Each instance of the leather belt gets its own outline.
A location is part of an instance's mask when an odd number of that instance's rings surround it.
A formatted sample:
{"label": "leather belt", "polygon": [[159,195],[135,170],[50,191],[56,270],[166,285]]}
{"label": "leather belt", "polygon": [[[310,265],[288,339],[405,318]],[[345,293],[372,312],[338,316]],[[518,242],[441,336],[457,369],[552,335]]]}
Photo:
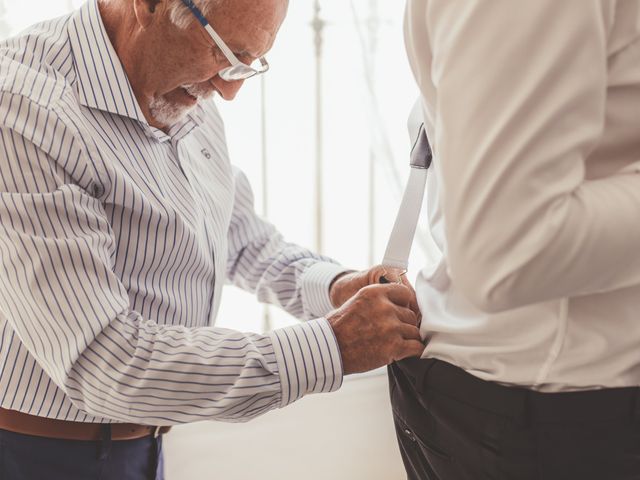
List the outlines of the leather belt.
{"label": "leather belt", "polygon": [[[16,411],[0,408],[0,429],[16,433],[34,436],[68,440],[95,441],[101,440],[103,424],[66,421],[35,416]],[[156,437],[168,432],[171,427],[159,427],[125,423],[113,423],[111,427],[111,439],[115,441],[122,440],[133,440],[152,435]]]}

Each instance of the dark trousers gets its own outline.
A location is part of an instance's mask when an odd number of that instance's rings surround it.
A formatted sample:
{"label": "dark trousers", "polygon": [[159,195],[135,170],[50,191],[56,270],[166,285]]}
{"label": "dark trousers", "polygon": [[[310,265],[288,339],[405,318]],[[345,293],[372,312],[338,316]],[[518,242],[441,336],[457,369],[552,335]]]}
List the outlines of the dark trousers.
{"label": "dark trousers", "polygon": [[161,438],[145,437],[140,439],[123,441],[111,441],[108,428],[106,428],[102,441],[85,441],[63,440],[25,435],[0,430],[0,480],[163,480],[162,442]]}
{"label": "dark trousers", "polygon": [[541,393],[519,388],[512,388],[481,380],[448,363],[436,360],[409,359],[392,365],[389,369],[391,403],[402,457],[410,480],[480,480],[484,479],[525,480],[621,480],[640,479],[640,397],[637,388],[613,389],[566,393]]}

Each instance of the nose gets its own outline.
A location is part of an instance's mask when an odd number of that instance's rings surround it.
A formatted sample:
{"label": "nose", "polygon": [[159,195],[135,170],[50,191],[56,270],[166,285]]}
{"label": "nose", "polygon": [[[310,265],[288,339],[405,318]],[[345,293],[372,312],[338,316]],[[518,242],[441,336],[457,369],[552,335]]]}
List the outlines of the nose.
{"label": "nose", "polygon": [[240,80],[228,82],[223,80],[218,76],[217,76],[212,79],[213,84],[220,94],[224,100],[229,101],[233,100],[242,86],[245,80]]}

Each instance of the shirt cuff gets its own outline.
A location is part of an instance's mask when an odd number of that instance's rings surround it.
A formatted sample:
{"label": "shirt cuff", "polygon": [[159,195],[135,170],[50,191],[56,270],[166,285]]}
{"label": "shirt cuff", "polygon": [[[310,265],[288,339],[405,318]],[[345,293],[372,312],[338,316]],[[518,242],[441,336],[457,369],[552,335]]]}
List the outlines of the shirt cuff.
{"label": "shirt cuff", "polygon": [[323,317],[335,309],[331,303],[329,293],[329,288],[334,278],[341,273],[352,271],[340,265],[327,262],[317,262],[308,268],[304,273],[301,280],[302,299],[304,310],[311,318]]}
{"label": "shirt cuff", "polygon": [[325,318],[318,319],[269,332],[275,352],[281,385],[282,397],[280,407],[284,407],[310,393],[334,392],[341,387],[343,378],[342,360],[337,341],[331,327]]}

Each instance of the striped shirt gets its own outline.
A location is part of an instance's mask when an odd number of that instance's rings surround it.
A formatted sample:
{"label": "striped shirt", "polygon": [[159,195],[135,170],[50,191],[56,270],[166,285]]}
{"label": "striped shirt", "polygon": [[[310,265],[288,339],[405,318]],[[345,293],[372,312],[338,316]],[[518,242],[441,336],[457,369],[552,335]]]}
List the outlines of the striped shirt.
{"label": "striped shirt", "polygon": [[[334,391],[340,387],[343,373],[337,342],[325,316],[331,309],[327,291],[331,280],[344,269],[329,260],[283,240],[275,228],[256,215],[248,179],[229,163],[222,121],[211,100],[165,133],[148,125],[136,101],[131,86],[102,24],[96,0],[92,0],[71,15],[42,23],[0,45],[0,407],[56,419],[99,423],[132,422],[153,425],[168,425],[210,419],[241,421],[289,404],[309,393]],[[213,327],[225,279],[300,318],[315,320],[260,335]]]}

